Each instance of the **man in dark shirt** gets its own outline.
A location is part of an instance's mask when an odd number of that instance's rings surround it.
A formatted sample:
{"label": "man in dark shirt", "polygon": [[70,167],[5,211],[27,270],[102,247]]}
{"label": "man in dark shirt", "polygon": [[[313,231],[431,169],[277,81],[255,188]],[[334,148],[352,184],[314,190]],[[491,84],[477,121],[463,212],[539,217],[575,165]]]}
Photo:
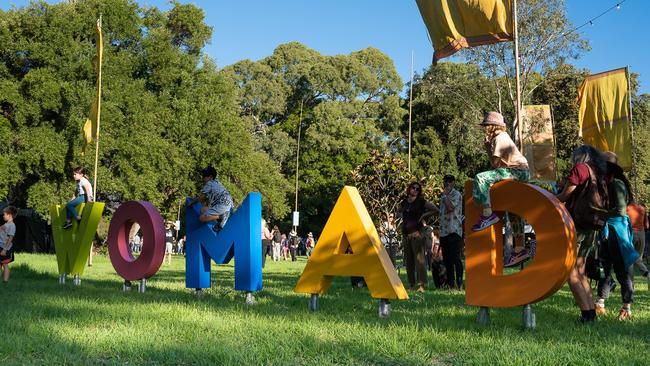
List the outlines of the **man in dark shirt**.
{"label": "man in dark shirt", "polygon": [[425,200],[422,195],[422,188],[419,183],[415,182],[410,184],[407,190],[407,196],[401,203],[399,215],[402,219],[403,246],[405,262],[409,284],[409,289],[412,290],[416,283],[416,271],[417,273],[417,291],[421,293],[425,291],[425,286],[427,279],[425,257],[425,241],[421,230],[424,226],[422,222],[423,217],[435,212],[436,208],[432,203]]}

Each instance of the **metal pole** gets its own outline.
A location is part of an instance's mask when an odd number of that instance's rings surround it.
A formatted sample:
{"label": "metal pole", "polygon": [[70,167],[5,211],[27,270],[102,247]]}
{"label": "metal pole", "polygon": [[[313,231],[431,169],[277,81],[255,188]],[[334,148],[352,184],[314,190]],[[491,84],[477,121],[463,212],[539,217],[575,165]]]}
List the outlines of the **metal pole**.
{"label": "metal pole", "polygon": [[523,154],[523,133],[521,113],[521,96],[520,77],[519,54],[519,50],[517,16],[517,1],[513,0],[513,6],[512,13],[513,11],[514,44],[515,71],[516,73],[516,106],[515,110],[516,114],[516,133],[518,140],[519,149]]}
{"label": "metal pole", "polygon": [[[297,143],[296,165],[295,184],[295,201],[294,212],[298,212],[298,187],[299,165],[300,144],[301,136],[301,128],[303,109],[303,105],[304,101],[301,101],[299,120],[298,136]],[[294,230],[298,230],[296,226],[294,226]]]}
{"label": "metal pole", "polygon": [[409,108],[409,112],[408,141],[408,168],[409,174],[411,171],[411,155],[412,141],[411,143],[412,137],[412,106],[413,84],[413,66],[414,52],[412,51],[411,63],[410,82]]}
{"label": "metal pole", "polygon": [[[99,129],[100,125],[101,103],[101,94],[100,96],[102,81],[102,66],[103,50],[97,54],[99,55],[97,62],[98,71],[97,90],[97,107],[96,122],[97,126],[96,137],[95,156],[94,167],[93,192],[95,200],[97,197],[97,173],[98,167],[99,145]],[[101,13],[98,21],[100,30],[98,41],[101,43],[95,46],[101,49],[102,45],[101,42],[103,42],[102,31],[102,16]]]}
{"label": "metal pole", "polygon": [[635,149],[634,136],[633,120],[632,105],[632,94],[630,77],[629,66],[626,66],[626,75],[628,87],[628,92],[629,114],[630,135],[631,141],[631,153],[632,157],[631,162],[631,175],[634,179],[633,178],[634,191],[634,195],[638,194],[637,182],[638,178],[636,175],[636,171],[634,161],[634,153]]}

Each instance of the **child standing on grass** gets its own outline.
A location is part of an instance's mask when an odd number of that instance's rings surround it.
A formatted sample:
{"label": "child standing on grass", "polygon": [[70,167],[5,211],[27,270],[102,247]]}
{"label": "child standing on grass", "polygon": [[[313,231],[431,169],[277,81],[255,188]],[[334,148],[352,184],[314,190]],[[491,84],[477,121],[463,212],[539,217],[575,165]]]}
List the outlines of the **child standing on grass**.
{"label": "child standing on grass", "polygon": [[14,261],[13,248],[13,242],[16,231],[16,227],[13,221],[17,214],[17,209],[13,206],[8,206],[3,209],[3,217],[5,221],[4,225],[0,226],[0,263],[3,273],[3,281],[5,284],[8,282],[10,273],[9,264]]}
{"label": "child standing on grass", "polygon": [[72,219],[81,220],[81,215],[76,210],[76,206],[82,203],[89,202],[93,202],[93,198],[92,187],[86,175],[85,169],[81,167],[78,167],[73,170],[73,178],[77,183],[77,187],[75,193],[76,197],[74,198],[66,204],[66,222],[63,226],[63,229],[68,229],[72,227]]}
{"label": "child standing on grass", "polygon": [[472,231],[480,231],[498,222],[499,220],[498,216],[492,212],[490,200],[490,189],[493,184],[501,180],[512,179],[520,181],[528,181],[530,176],[527,159],[522,155],[506,131],[506,127],[503,116],[497,112],[488,112],[480,125],[485,128],[485,143],[488,150],[489,157],[492,170],[485,171],[477,174],[474,179],[472,195],[476,203],[482,206],[483,212],[479,219],[479,222],[472,226]]}

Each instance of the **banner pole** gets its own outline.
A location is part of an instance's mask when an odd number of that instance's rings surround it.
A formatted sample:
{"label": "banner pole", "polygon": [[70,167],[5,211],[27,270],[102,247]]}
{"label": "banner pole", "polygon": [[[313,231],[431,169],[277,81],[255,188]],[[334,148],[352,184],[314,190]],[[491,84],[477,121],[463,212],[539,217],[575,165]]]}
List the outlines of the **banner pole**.
{"label": "banner pole", "polygon": [[519,149],[523,154],[523,133],[521,113],[521,97],[520,76],[519,53],[518,28],[517,5],[517,1],[513,0],[513,8],[512,10],[513,14],[514,46],[515,69],[516,75],[516,122],[517,127],[515,131],[518,141]]}
{"label": "banner pole", "polygon": [[[97,96],[97,107],[96,122],[97,126],[96,135],[95,153],[94,168],[93,189],[94,199],[97,200],[97,182],[98,168],[99,146],[99,133],[100,125],[101,103],[101,97],[99,93],[101,93],[102,77],[102,61],[103,55],[102,44],[95,45],[100,49],[99,56],[97,61],[98,65]],[[98,22],[100,30],[99,42],[103,42],[103,38],[101,34],[102,30],[102,16],[101,13]]]}
{"label": "banner pole", "polygon": [[631,145],[631,174],[633,178],[634,192],[635,196],[638,191],[637,186],[637,182],[638,178],[636,172],[634,160],[635,154],[635,147],[634,131],[633,122],[632,99],[631,81],[630,79],[629,64],[626,68],[626,75],[628,90],[629,122]]}

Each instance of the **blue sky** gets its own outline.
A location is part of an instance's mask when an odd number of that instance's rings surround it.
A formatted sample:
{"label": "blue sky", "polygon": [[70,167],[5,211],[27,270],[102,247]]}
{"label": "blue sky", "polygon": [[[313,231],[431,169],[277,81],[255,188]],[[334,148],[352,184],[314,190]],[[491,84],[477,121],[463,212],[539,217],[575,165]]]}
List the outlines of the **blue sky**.
{"label": "blue sky", "polygon": [[[380,49],[392,58],[404,82],[408,82],[411,65],[411,52],[414,52],[415,70],[419,72],[430,65],[432,52],[423,23],[414,0],[210,0],[180,1],[184,3],[192,3],[204,9],[207,23],[214,28],[212,42],[204,49],[222,67],[243,59],[257,60],[271,54],[276,45],[292,41],[298,41],[326,55],[343,54],[371,46]],[[580,30],[584,38],[589,40],[592,50],[573,63],[578,67],[590,69],[594,73],[629,65],[632,71],[640,74],[641,92],[650,93],[650,42],[646,37],[650,32],[650,0],[626,0],[619,10],[612,11]],[[569,20],[576,26],[598,15],[621,0],[566,0]],[[141,5],[156,6],[165,9],[170,8],[167,0],[138,0]],[[5,0],[0,7],[6,9],[12,5],[21,6],[27,4],[29,0]]]}

